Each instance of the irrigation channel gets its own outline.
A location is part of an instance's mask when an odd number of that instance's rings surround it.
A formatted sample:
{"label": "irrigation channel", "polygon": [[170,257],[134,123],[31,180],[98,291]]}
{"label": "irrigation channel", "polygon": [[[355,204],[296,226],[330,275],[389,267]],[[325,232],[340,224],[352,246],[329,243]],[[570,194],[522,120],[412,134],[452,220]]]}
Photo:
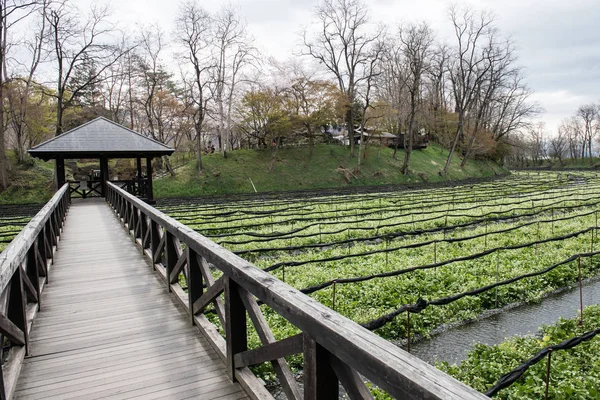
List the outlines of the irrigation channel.
{"label": "irrigation channel", "polygon": [[[570,318],[578,316],[580,296],[578,287],[572,287],[550,295],[538,303],[518,305],[514,307],[510,306],[503,312],[494,312],[490,315],[462,325],[444,330],[430,338],[413,343],[410,352],[425,361],[433,364],[437,361],[445,361],[458,364],[464,359],[475,343],[493,345],[502,343],[506,337],[521,335],[536,335],[540,326],[554,324],[559,317]],[[596,278],[582,283],[582,298],[584,307],[600,303],[600,279]]]}
{"label": "irrigation channel", "polygon": [[[430,335],[448,326],[460,326],[414,346],[411,351],[430,361],[436,359],[459,360],[474,340],[493,343],[514,333],[535,332],[540,324],[554,323],[559,315],[572,316],[578,304],[569,292],[547,296],[560,289],[600,276],[600,245],[598,217],[600,213],[600,179],[595,172],[524,172],[487,182],[451,186],[353,194],[328,192],[325,196],[279,197],[275,195],[237,198],[228,203],[222,199],[176,199],[159,201],[158,208],[287,283],[392,342],[399,343]],[[263,305],[265,317],[278,340],[297,334],[297,330]],[[584,293],[591,303],[598,300],[599,283],[587,284]],[[254,370],[268,382],[274,375],[265,363]],[[502,310],[496,315],[465,326],[465,321],[478,320],[493,310]],[[258,345],[258,338],[249,335],[249,348]],[[516,303],[524,303],[522,307],[506,307]]]}

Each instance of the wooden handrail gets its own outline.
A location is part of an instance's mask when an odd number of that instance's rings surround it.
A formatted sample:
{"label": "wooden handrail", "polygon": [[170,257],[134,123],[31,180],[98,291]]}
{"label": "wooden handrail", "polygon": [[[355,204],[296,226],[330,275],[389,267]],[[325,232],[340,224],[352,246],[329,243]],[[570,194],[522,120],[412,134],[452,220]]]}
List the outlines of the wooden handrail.
{"label": "wooden handrail", "polygon": [[[231,379],[242,382],[249,372],[246,366],[256,362],[271,361],[288,398],[303,398],[284,357],[301,352],[304,354],[304,399],[322,399],[337,398],[340,382],[351,398],[361,399],[371,397],[361,375],[394,397],[408,399],[483,399],[487,397],[371,332],[262,270],[114,185],[109,183],[107,199],[124,225],[164,279],[168,288],[188,311],[192,320],[220,352],[227,365]],[[301,331],[300,335],[276,341],[263,316],[257,301],[266,304]],[[225,334],[224,343],[216,328],[202,314],[208,303],[213,304]],[[254,326],[262,344],[258,349],[248,350],[246,333],[247,315]],[[209,270],[214,266],[224,275],[215,282]],[[187,293],[177,284],[180,273],[185,277]],[[224,301],[219,297],[224,292]]]}
{"label": "wooden handrail", "polygon": [[[53,257],[70,203],[69,185],[65,183],[45,206],[40,210],[11,242],[0,255],[0,335],[9,339],[11,345],[6,360],[2,365],[0,377],[0,398],[10,399],[14,392],[19,372],[24,358],[28,351],[31,323],[40,307],[41,293],[48,280],[48,274]],[[0,358],[2,358],[3,348],[0,348]]]}

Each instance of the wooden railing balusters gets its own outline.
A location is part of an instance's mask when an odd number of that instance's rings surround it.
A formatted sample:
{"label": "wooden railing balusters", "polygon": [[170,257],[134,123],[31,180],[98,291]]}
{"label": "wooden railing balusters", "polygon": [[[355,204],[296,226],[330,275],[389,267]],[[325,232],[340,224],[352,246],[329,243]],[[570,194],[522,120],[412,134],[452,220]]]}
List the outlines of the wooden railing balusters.
{"label": "wooden railing balusters", "polygon": [[140,213],[140,228],[141,246],[142,254],[144,254],[144,251],[149,247],[150,239],[150,231],[147,217],[141,210]]}
{"label": "wooden railing balusters", "polygon": [[[48,283],[48,261],[53,260],[55,247],[57,248],[68,207],[70,203],[69,192],[69,187],[65,184],[5,249],[0,258],[0,310],[4,311],[0,316],[0,337],[6,337],[10,342],[10,355],[2,366],[2,371],[0,375],[0,399],[10,398],[14,392],[16,384],[16,373],[23,361],[24,356],[29,352],[29,332],[31,325],[28,321],[28,303],[33,303],[29,310],[32,316],[39,311],[41,296],[43,285]],[[4,374],[6,369],[13,371],[7,380]]]}
{"label": "wooden railing balusters", "polygon": [[160,233],[160,227],[157,222],[151,219],[150,228],[150,236],[152,260],[153,268],[159,257],[159,253],[161,249],[161,245],[160,244],[162,240]]}
{"label": "wooden railing balusters", "polygon": [[47,261],[45,241],[44,234],[38,236],[36,240],[36,247],[35,245],[36,250],[37,262],[39,274],[40,276],[45,277],[47,276]]}
{"label": "wooden railing balusters", "polygon": [[[266,320],[256,300],[250,293],[245,290],[240,288],[240,295],[249,316],[263,345],[267,345],[278,342],[270,329]],[[296,383],[292,372],[284,358],[273,358],[271,363],[278,377],[284,391],[288,399],[295,399],[300,400],[302,397],[299,387]],[[290,355],[302,352],[302,347],[300,344],[300,348],[293,349],[291,353],[285,355]]]}
{"label": "wooden railing balusters", "polygon": [[19,341],[17,344],[25,346],[26,352],[27,355],[29,351],[28,346],[29,342],[27,325],[26,306],[26,300],[24,292],[22,277],[22,270],[19,266],[14,273],[10,283],[11,287],[8,302],[8,307],[6,316],[10,322],[12,322],[22,336],[19,337]]}
{"label": "wooden railing balusters", "polygon": [[[174,284],[178,282],[180,273],[184,272],[185,265],[187,264],[187,258],[186,254],[182,249],[180,241],[177,237],[173,236],[171,240],[172,244],[172,249],[167,251],[173,251],[173,259],[177,261],[168,269],[170,269],[167,274],[169,284]],[[171,261],[166,261],[169,263]],[[187,279],[187,275],[185,278]]]}
{"label": "wooden railing balusters", "polygon": [[174,268],[177,263],[179,256],[176,249],[175,237],[169,231],[165,231],[165,265],[167,281],[167,288],[170,293],[171,289],[170,282],[172,272]]}
{"label": "wooden railing balusters", "polygon": [[329,352],[314,340],[308,334],[304,334],[303,349],[304,347],[304,367],[303,371],[304,381],[304,400],[314,400],[339,399],[339,384],[338,379],[334,371],[329,362]]}
{"label": "wooden railing balusters", "polygon": [[26,267],[26,274],[36,290],[38,307],[41,308],[41,298],[40,281],[40,277],[38,265],[37,250],[37,243],[35,240],[29,249],[27,254]]}
{"label": "wooden railing balusters", "polygon": [[232,278],[225,278],[224,282],[225,290],[225,333],[227,361],[227,370],[229,378],[235,383],[237,380],[235,373],[236,368],[234,355],[243,352],[247,350],[247,326],[246,311],[239,292],[239,286]]}
{"label": "wooden railing balusters", "polygon": [[[200,261],[200,268],[207,285],[207,290],[216,285],[215,284],[215,280],[211,273],[208,261],[203,257],[201,257]],[[214,306],[222,326],[225,326],[225,307],[223,302],[221,298],[217,297],[213,301]]]}
{"label": "wooden railing balusters", "polygon": [[200,299],[204,292],[203,283],[204,282],[202,272],[200,267],[201,263],[200,256],[188,247],[184,250],[186,251],[188,276],[187,282],[188,288],[188,309],[192,324],[195,324],[194,317],[194,303],[199,299]]}
{"label": "wooden railing balusters", "polygon": [[133,234],[135,239],[139,238],[140,234],[140,228],[139,224],[140,224],[139,210],[132,205],[132,226]]}
{"label": "wooden railing balusters", "polygon": [[[394,397],[410,399],[485,399],[486,397],[421,361],[407,355],[400,349],[289,286],[207,239],[188,227],[165,215],[109,182],[107,200],[121,216],[136,244],[141,244],[142,252],[151,257],[153,264],[178,302],[187,309],[192,323],[197,325],[226,364],[228,376],[233,381],[238,381],[259,398],[268,398],[269,394],[247,367],[269,361],[275,370],[287,399],[338,399],[340,384],[351,399],[372,399],[371,394],[364,380],[368,379]],[[301,333],[279,340],[273,334],[258,302],[264,304],[297,327]],[[303,353],[304,394],[303,394],[285,357]],[[203,313],[212,303],[224,333],[225,338]],[[260,341],[260,347],[248,350],[248,327],[253,328]],[[183,272],[185,284],[178,278]],[[221,273],[217,280],[212,273]]]}

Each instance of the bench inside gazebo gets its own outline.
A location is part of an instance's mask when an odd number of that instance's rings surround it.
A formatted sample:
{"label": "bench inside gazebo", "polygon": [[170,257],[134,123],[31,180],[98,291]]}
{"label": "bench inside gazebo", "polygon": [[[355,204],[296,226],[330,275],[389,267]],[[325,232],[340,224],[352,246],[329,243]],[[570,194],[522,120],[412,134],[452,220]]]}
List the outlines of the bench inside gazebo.
{"label": "bench inside gazebo", "polygon": [[[91,176],[87,179],[72,180],[68,181],[71,193],[84,197],[105,197],[107,191],[106,182],[110,181],[121,187],[130,193],[150,203],[154,202],[152,180],[152,158],[173,154],[174,149],[105,118],[99,117],[80,126],[29,149],[29,154],[46,161],[54,159],[56,163],[56,178],[57,188],[61,187],[66,183],[65,160],[90,159],[99,159],[99,173]],[[109,174],[109,159],[136,159],[137,172],[134,179],[126,180],[111,180]],[[146,170],[142,170],[142,159],[146,164]]]}

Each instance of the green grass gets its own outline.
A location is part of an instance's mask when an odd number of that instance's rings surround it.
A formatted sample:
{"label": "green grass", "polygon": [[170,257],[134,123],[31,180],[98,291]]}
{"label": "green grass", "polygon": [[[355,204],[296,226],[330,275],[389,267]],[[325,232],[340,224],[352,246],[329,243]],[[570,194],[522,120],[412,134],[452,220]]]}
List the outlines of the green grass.
{"label": "green grass", "polygon": [[166,177],[155,181],[154,188],[155,198],[234,194],[254,192],[251,179],[258,192],[287,191],[345,187],[408,184],[489,177],[506,173],[504,169],[491,162],[476,160],[470,161],[464,168],[460,168],[460,159],[455,157],[446,178],[439,175],[447,157],[447,151],[434,144],[427,149],[414,151],[411,157],[410,174],[404,176],[400,173],[404,152],[399,150],[396,160],[392,158],[393,149],[370,147],[363,161],[360,174],[350,178],[352,183],[347,183],[342,173],[337,170],[339,166],[352,170],[356,169],[357,159],[349,157],[349,151],[346,147],[333,145],[321,145],[314,147],[311,155],[308,147],[300,147],[281,149],[274,153],[271,149],[259,150],[238,150],[230,152],[226,159],[216,153],[203,157],[204,173],[200,176],[195,169],[196,163],[193,161],[178,169],[176,177]]}
{"label": "green grass", "polygon": [[17,164],[14,152],[9,152],[8,154],[10,165],[9,178],[11,183],[7,190],[0,192],[0,204],[17,204],[44,203],[48,201],[55,192],[54,173],[54,162],[46,162],[36,159],[30,158],[23,164]]}
{"label": "green grass", "polygon": [[[333,145],[318,145],[311,150],[305,147],[279,149],[275,154],[271,149],[257,150],[238,150],[230,152],[226,159],[216,153],[202,157],[205,168],[203,175],[197,174],[195,161],[186,162],[180,153],[170,158],[173,165],[185,164],[178,169],[175,177],[169,176],[155,180],[154,193],[156,198],[235,194],[240,193],[254,193],[251,179],[258,192],[269,192],[322,189],[329,188],[413,184],[428,182],[454,181],[475,178],[485,178],[508,172],[491,161],[471,160],[464,168],[460,168],[460,159],[455,157],[447,177],[440,176],[439,172],[443,168],[448,152],[433,144],[427,149],[414,151],[411,158],[410,174],[404,176],[400,173],[404,152],[399,149],[396,160],[392,158],[393,150],[388,148],[369,147],[362,163],[361,172],[350,178],[351,182],[347,183],[338,167],[355,170],[358,158],[350,158],[348,147]],[[11,185],[6,191],[0,192],[0,204],[45,203],[54,194],[54,163],[29,158],[25,164],[17,164],[12,151],[9,155],[11,163],[10,177]],[[86,165],[79,163],[80,169]]]}

